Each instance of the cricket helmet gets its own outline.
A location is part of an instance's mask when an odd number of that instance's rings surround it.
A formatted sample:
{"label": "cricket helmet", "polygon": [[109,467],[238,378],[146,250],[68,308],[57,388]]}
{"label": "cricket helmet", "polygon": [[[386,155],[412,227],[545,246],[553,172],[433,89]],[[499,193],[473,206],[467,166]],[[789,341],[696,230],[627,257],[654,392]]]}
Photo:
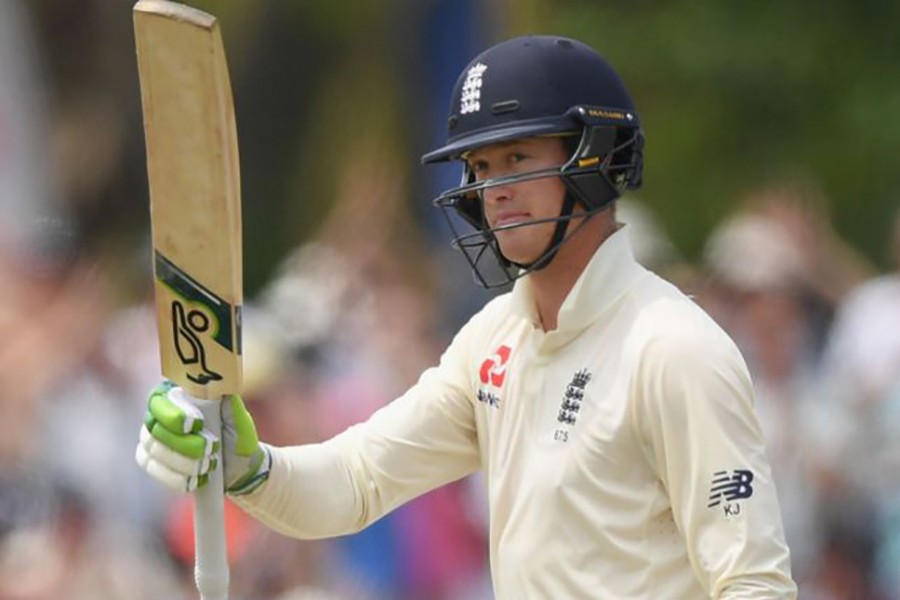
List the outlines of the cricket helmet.
{"label": "cricket helmet", "polygon": [[[444,210],[454,236],[453,245],[464,252],[479,283],[486,287],[501,287],[527,273],[547,266],[565,240],[569,220],[601,211],[628,189],[637,189],[641,185],[643,136],[633,102],[619,77],[607,61],[588,46],[576,40],[555,36],[522,36],[497,44],[473,59],[458,78],[452,94],[447,144],[422,156],[423,163],[465,159],[468,152],[485,145],[538,136],[562,136],[571,158],[560,167],[477,181],[466,163],[461,184],[440,194],[433,202]],[[502,256],[494,232],[484,220],[481,197],[483,189],[546,177],[560,177],[567,191],[559,217],[549,220],[557,222],[555,233],[546,250],[530,264],[514,264]],[[490,251],[501,265],[500,278],[488,278],[480,260]],[[449,212],[457,212],[474,231],[461,234]],[[503,226],[503,229],[533,225],[537,220]]]}

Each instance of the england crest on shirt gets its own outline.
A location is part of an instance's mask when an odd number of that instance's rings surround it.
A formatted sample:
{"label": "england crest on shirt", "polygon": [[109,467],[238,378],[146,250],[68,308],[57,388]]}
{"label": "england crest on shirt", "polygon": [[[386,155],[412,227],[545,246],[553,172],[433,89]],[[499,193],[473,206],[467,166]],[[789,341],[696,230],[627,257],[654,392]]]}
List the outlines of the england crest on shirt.
{"label": "england crest on shirt", "polygon": [[586,369],[581,369],[575,373],[565,388],[556,419],[559,424],[553,433],[553,438],[555,442],[567,443],[570,438],[571,429],[577,424],[585,394],[585,389],[593,375]]}

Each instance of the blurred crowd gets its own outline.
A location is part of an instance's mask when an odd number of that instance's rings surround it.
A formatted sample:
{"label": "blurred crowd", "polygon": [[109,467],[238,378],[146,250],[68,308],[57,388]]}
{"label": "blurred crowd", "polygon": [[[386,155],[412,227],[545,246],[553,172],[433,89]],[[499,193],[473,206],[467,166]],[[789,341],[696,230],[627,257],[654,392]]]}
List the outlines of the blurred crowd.
{"label": "blurred crowd", "polygon": [[[16,3],[0,3],[0,332],[0,600],[175,600],[194,597],[191,498],[170,495],[138,469],[132,460],[147,393],[160,378],[147,242],[134,242],[128,273],[110,267],[109,258],[80,244],[58,196],[74,185],[90,188],[90,181],[60,182],[47,174],[41,89],[28,80],[35,73]],[[652,199],[626,198],[617,207],[641,262],[689,292],[736,340],[748,363],[756,387],[756,406],[766,435],[801,598],[813,600],[900,599],[900,429],[900,210],[883,241],[886,266],[879,269],[841,238],[831,218],[827,193],[815,181],[775,180],[723,203],[736,208],[711,231],[701,254],[690,260],[677,248],[652,210]],[[445,270],[448,234],[403,245],[391,244],[383,214],[397,206],[371,205],[374,174],[360,183],[358,164],[351,160],[335,204],[343,208],[312,237],[284,258],[271,280],[247,302],[244,328],[245,394],[263,440],[280,445],[320,441],[363,419],[411,386],[423,369],[435,363],[460,321],[459,307],[447,305],[445,289],[477,291],[466,270]],[[314,543],[291,540],[262,528],[229,503],[227,514],[232,599],[239,600],[385,599],[476,600],[491,598],[486,548],[486,508],[482,480],[477,474],[416,499],[358,535]],[[66,154],[77,170],[80,147]],[[400,186],[380,181],[388,196]]]}
{"label": "blurred crowd", "polygon": [[[764,428],[803,599],[900,598],[900,449],[894,433],[900,426],[900,213],[887,244],[894,270],[881,275],[842,241],[830,225],[819,197],[802,187],[772,185],[756,191],[711,233],[701,261],[683,261],[646,204],[625,198],[618,208],[642,262],[681,285],[727,329],[743,350],[755,382],[757,409]],[[6,291],[0,298],[3,357],[0,374],[0,598],[14,600],[64,598],[193,598],[191,500],[163,492],[133,465],[132,454],[147,392],[159,377],[152,296],[124,309],[109,304],[111,281],[89,258],[62,265],[34,265],[7,251],[0,255]],[[339,244],[323,239],[303,245],[285,259],[271,283],[248,304],[245,326],[246,395],[263,439],[275,444],[313,443],[340,431],[399,395],[438,355],[449,337],[437,313],[433,280],[442,276],[426,263],[383,252],[363,252],[345,239]],[[262,529],[231,505],[227,514],[234,599],[344,598],[478,599],[491,597],[485,552],[485,509],[481,482],[477,475],[415,500],[360,534],[330,541],[299,542]]]}

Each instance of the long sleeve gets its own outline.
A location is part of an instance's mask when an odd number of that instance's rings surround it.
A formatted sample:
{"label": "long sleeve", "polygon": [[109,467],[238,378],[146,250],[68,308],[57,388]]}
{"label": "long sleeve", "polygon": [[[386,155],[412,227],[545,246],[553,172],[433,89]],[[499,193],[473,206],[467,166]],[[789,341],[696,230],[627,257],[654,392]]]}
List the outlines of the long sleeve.
{"label": "long sleeve", "polygon": [[472,402],[465,390],[470,377],[467,359],[469,325],[456,336],[442,357],[439,366],[426,371],[407,393],[376,412],[366,421],[323,443],[272,449],[273,465],[269,481],[251,495],[235,498],[236,502],[251,514],[277,531],[299,538],[318,538],[335,536],[358,531],[413,497],[474,472],[481,465]]}
{"label": "long sleeve", "polygon": [[657,337],[645,347],[634,385],[635,418],[648,458],[668,492],[675,521],[685,540],[691,565],[702,586],[714,598],[795,598],[797,591],[790,575],[789,552],[785,543],[781,516],[760,427],[752,406],[753,392],[749,374],[739,352],[726,335],[710,323],[697,329]]}

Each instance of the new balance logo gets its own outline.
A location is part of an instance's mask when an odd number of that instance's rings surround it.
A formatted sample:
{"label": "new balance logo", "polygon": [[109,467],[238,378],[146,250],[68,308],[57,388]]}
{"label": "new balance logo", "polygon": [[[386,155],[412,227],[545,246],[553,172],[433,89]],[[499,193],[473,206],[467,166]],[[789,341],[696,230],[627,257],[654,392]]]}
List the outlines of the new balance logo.
{"label": "new balance logo", "polygon": [[[714,473],[710,492],[708,507],[714,507],[724,502],[730,502],[751,497],[753,493],[752,483],[754,478],[753,472],[746,470],[735,470],[730,472],[726,471],[719,471]],[[726,505],[728,514],[739,514],[739,509],[735,509]]]}

